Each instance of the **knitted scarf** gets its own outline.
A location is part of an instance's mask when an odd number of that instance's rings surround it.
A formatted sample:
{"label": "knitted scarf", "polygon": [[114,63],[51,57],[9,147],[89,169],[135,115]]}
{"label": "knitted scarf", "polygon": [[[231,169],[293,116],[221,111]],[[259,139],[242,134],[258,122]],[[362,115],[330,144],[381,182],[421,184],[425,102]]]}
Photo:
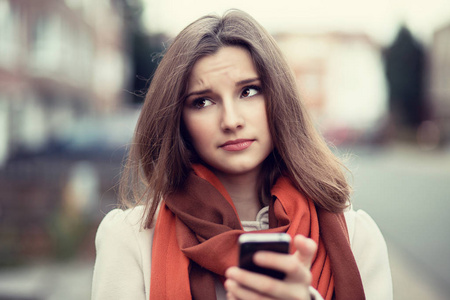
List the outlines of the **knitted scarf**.
{"label": "knitted scarf", "polygon": [[[244,232],[231,198],[216,176],[208,169],[201,165],[194,165],[194,171],[188,177],[184,186],[178,191],[167,196],[161,206],[155,227],[152,248],[150,299],[155,300],[163,299],[178,300],[188,299],[205,300],[216,300],[214,276],[218,276],[223,282],[226,269],[237,264],[238,258],[238,236]],[[335,214],[316,207],[313,202],[303,196],[292,184],[288,178],[280,177],[272,189],[272,200],[269,207],[269,229],[258,232],[286,232],[293,237],[297,234],[301,234],[314,240],[318,246],[311,268],[313,277],[312,285],[326,300],[335,299],[339,300],[348,299],[356,300],[365,299],[360,275],[350,247],[346,225],[343,214]]]}

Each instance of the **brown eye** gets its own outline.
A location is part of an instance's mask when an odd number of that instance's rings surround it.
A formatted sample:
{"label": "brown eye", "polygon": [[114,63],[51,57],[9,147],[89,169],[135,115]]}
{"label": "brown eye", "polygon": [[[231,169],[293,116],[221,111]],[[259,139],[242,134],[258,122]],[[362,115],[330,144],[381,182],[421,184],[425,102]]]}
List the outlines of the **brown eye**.
{"label": "brown eye", "polygon": [[196,105],[198,108],[203,108],[206,104],[206,100],[203,99],[199,101],[196,103]]}
{"label": "brown eye", "polygon": [[259,93],[260,92],[260,88],[254,87],[247,87],[242,90],[241,97],[244,98],[251,97]]}
{"label": "brown eye", "polygon": [[193,103],[193,106],[198,109],[201,109],[208,106],[212,104],[212,101],[209,100],[204,98],[198,98],[200,99],[196,99]]}

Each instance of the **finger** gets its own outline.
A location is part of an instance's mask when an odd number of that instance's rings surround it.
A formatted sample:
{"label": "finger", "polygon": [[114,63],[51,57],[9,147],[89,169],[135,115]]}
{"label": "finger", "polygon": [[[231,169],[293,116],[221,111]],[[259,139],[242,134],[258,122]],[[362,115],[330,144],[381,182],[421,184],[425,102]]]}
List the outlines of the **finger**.
{"label": "finger", "polygon": [[317,244],[311,239],[305,237],[301,235],[296,235],[294,238],[294,245],[297,251],[294,254],[300,262],[301,262],[309,269],[310,269],[312,262],[312,261],[317,250]]}
{"label": "finger", "polygon": [[229,300],[238,300],[238,298],[236,298],[234,294],[230,291],[228,291],[226,295],[226,299]]}
{"label": "finger", "polygon": [[294,263],[300,266],[305,275],[303,275],[304,279],[288,279],[289,275],[284,281],[275,279],[271,277],[252,272],[236,267],[232,267],[227,270],[225,274],[227,280],[225,283],[225,287],[230,294],[239,299],[266,299],[266,297],[279,299],[308,299],[309,293],[310,277],[311,279],[310,273],[297,259],[293,258]]}
{"label": "finger", "polygon": [[302,283],[308,285],[310,284],[312,278],[310,270],[301,262],[298,259],[295,255],[282,255],[271,252],[265,252],[261,251],[255,254],[254,259],[255,263],[260,266],[265,268],[274,269],[285,273],[286,275],[285,282]]}
{"label": "finger", "polygon": [[273,278],[268,276],[252,272],[236,267],[230,267],[225,274],[227,278],[225,287],[240,299],[246,299],[242,297],[245,295],[247,297],[251,294],[255,294],[256,291],[260,295],[269,295],[276,296],[284,294],[285,288],[282,281]]}
{"label": "finger", "polygon": [[[246,287],[231,279],[227,279],[225,282],[225,287],[227,291],[227,299],[230,300],[259,299],[261,300],[276,299],[310,299],[310,295],[309,291],[308,286],[301,287],[292,285],[287,285],[281,281],[277,281],[277,285],[281,287],[276,289],[272,289],[268,286],[262,283],[261,283],[255,288]],[[272,279],[273,281],[277,280]]]}
{"label": "finger", "polygon": [[267,251],[259,251],[254,255],[253,260],[257,266],[263,267],[280,271],[287,273],[295,273],[299,271],[299,269],[303,267],[303,264],[299,262],[299,260],[293,255],[285,254],[281,254],[273,252]]}
{"label": "finger", "polygon": [[227,298],[228,300],[232,300],[255,299],[267,300],[272,299],[265,295],[263,295],[254,290],[249,289],[242,285],[231,279],[229,279],[225,281],[225,287],[227,291]]}

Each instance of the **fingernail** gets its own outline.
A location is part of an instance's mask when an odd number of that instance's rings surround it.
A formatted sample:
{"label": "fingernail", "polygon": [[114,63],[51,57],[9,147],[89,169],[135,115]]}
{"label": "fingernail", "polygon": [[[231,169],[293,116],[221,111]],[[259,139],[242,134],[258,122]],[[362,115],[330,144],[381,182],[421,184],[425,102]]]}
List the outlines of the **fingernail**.
{"label": "fingernail", "polygon": [[233,276],[235,275],[237,271],[237,267],[231,267],[227,269],[225,273],[225,276],[228,277]]}
{"label": "fingernail", "polygon": [[235,282],[233,282],[235,281],[231,279],[227,279],[224,283],[224,286],[226,290],[227,290],[232,287]]}
{"label": "fingernail", "polygon": [[253,258],[253,260],[256,262],[261,262],[265,260],[266,259],[266,255],[265,254],[261,252],[256,252]]}
{"label": "fingernail", "polygon": [[305,235],[299,234],[295,236],[297,237],[295,238],[302,240],[307,240],[307,237],[303,236]]}

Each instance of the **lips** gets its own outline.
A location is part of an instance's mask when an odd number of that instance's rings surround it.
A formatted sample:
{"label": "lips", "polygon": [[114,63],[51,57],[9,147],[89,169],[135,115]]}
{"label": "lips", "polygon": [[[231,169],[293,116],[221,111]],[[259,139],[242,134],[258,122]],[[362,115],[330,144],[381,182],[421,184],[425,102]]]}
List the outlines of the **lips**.
{"label": "lips", "polygon": [[221,145],[219,147],[227,151],[241,151],[246,149],[251,146],[251,145],[254,141],[255,140],[247,139],[238,139],[236,140],[232,140],[228,141]]}

